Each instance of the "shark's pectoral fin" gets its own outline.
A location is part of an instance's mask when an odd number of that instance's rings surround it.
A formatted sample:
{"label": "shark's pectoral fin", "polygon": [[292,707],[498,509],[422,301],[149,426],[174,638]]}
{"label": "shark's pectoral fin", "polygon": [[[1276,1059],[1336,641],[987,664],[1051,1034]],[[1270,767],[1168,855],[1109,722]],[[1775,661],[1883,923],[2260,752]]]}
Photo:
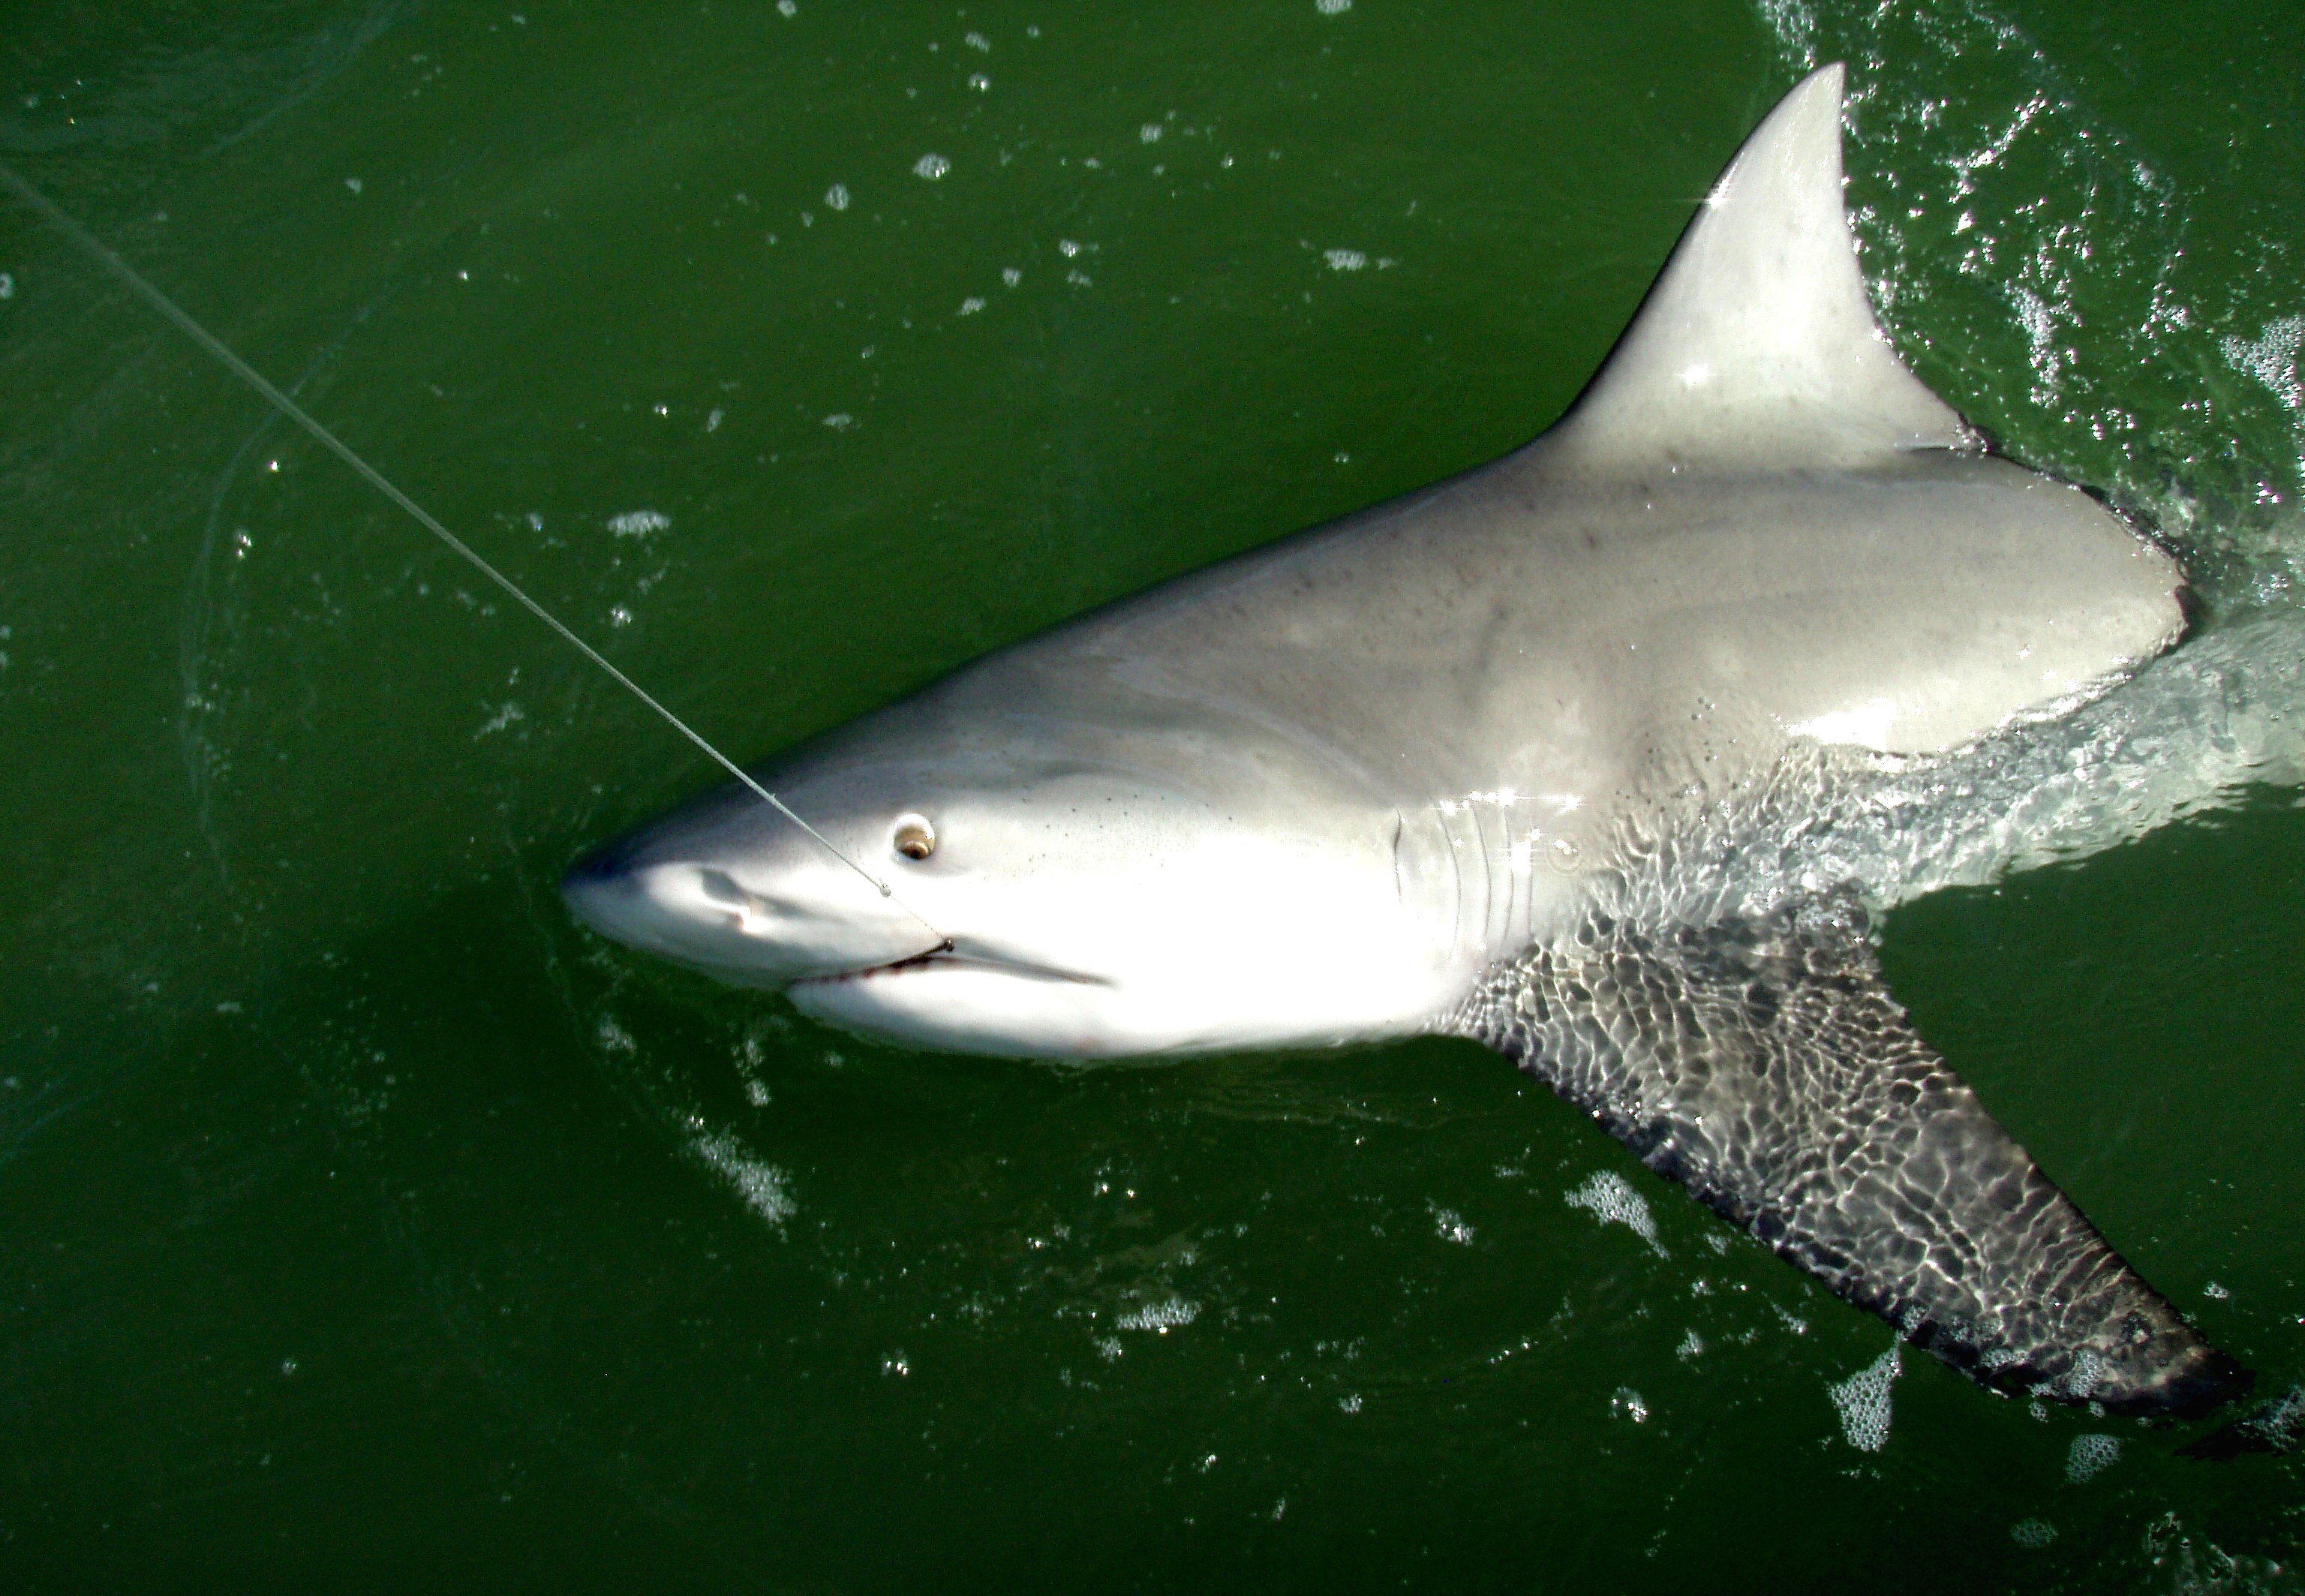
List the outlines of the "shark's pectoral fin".
{"label": "shark's pectoral fin", "polygon": [[1574,939],[1540,951],[1489,981],[1460,1014],[1455,1028],[1500,1050],[1596,1118],[1647,1164],[1922,1346],[1990,1386],[2136,1413],[2202,1412],[2245,1390],[2251,1376],[2207,1342],[2117,1254],[1915,1030],[1882,981],[1861,908],[1834,898],[1809,901],[1764,921],[1652,931],[1595,917]]}

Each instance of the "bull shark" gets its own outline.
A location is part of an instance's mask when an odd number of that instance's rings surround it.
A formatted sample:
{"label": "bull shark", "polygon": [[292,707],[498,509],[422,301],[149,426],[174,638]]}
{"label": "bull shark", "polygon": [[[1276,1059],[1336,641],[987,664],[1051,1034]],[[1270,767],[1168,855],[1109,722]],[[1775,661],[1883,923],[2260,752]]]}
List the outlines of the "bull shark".
{"label": "bull shark", "polygon": [[[2169,777],[2119,690],[2187,635],[2187,576],[2175,557],[2085,492],[2005,459],[1906,368],[1876,323],[1842,207],[1840,64],[1802,81],[1765,118],[1712,189],[1604,366],[1552,429],[1487,466],[1161,585],[992,654],[753,771],[814,828],[804,833],[738,785],[710,794],[585,858],[563,883],[574,913],[606,936],[738,984],[777,990],[826,1023],[918,1048],[1086,1061],[1460,1034],[1501,1051],[1720,1215],[1989,1388],[2139,1414],[2205,1413],[2250,1382],[2130,1267],[1918,1033],[1885,986],[1872,947],[1876,917],[1923,891],[2119,842],[2250,772],[2231,738]],[[2180,693],[2163,732],[2191,724]]]}

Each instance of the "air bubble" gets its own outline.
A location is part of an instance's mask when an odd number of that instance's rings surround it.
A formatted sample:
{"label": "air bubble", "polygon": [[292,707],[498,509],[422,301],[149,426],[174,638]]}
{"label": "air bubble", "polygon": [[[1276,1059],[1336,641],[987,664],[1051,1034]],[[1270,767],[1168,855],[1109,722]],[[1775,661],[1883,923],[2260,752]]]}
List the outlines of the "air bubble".
{"label": "air bubble", "polygon": [[1654,1219],[1644,1198],[1616,1171],[1606,1170],[1596,1172],[1580,1186],[1563,1194],[1569,1205],[1588,1210],[1603,1224],[1623,1224],[1646,1242],[1661,1257],[1668,1255],[1658,1236]]}
{"label": "air bubble", "polygon": [[2305,352],[2305,317],[2290,316],[2267,323],[2255,341],[2230,335],[2221,340],[2221,349],[2230,365],[2259,381],[2290,410],[2305,413],[2305,373],[2301,373],[2301,354]]}
{"label": "air bubble", "polygon": [[1147,1304],[1118,1319],[1116,1327],[1124,1330],[1151,1331],[1164,1336],[1171,1329],[1187,1327],[1197,1318],[1200,1309],[1197,1303],[1185,1298],[1173,1296],[1161,1302]]}
{"label": "air bubble", "polygon": [[2118,1459],[2122,1446],[2121,1438],[2103,1434],[2092,1433],[2075,1436],[2069,1452],[2065,1471],[2068,1481],[2076,1484],[2085,1482],[2113,1465]]}
{"label": "air bubble", "polygon": [[696,1155],[727,1180],[749,1210],[769,1224],[779,1227],[797,1211],[785,1172],[750,1153],[732,1133],[722,1132],[699,1137],[691,1145]]}
{"label": "air bubble", "polygon": [[1828,1393],[1840,1416],[1844,1436],[1851,1447],[1865,1452],[1878,1452],[1885,1447],[1892,1421],[1891,1386],[1901,1369],[1901,1346],[1894,1342],[1879,1358],[1842,1382],[1828,1387]]}

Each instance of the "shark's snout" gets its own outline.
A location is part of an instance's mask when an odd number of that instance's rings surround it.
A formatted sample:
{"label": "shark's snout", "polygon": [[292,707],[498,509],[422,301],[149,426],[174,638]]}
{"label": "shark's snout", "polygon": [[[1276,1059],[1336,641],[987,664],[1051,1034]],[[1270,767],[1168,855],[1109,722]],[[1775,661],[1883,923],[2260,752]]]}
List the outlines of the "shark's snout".
{"label": "shark's snout", "polygon": [[666,918],[664,903],[655,887],[654,870],[634,861],[626,848],[614,845],[585,857],[566,873],[561,883],[562,897],[580,921],[601,934],[633,946],[654,947]]}
{"label": "shark's snout", "polygon": [[791,872],[773,884],[748,880],[728,862],[657,855],[626,842],[600,851],[569,870],[560,885],[564,899],[582,922],[620,943],[702,969],[723,979],[752,986],[780,988],[795,981],[860,971],[917,956],[935,946],[921,926],[858,901],[856,884],[821,870]]}

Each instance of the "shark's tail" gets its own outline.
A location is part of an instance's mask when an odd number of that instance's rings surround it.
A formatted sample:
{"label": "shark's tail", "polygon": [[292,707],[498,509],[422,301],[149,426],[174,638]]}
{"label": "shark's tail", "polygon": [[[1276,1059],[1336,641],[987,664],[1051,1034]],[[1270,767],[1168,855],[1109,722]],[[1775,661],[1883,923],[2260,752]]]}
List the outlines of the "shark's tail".
{"label": "shark's tail", "polygon": [[1828,778],[1830,819],[1784,840],[1787,868],[1824,833],[1844,879],[1859,883],[1868,902],[1884,908],[1951,886],[1987,884],[2011,873],[2084,857],[2141,836],[2173,821],[2233,806],[2258,794],[2305,787],[2305,609],[2281,607],[2212,624],[2094,700],[2005,731],[1953,759],[1855,780]]}
{"label": "shark's tail", "polygon": [[2042,781],[2011,811],[2010,868],[2021,869],[2092,853],[2184,817],[2230,806],[2255,789],[2295,789],[2305,781],[2305,612],[2284,607],[2234,622],[2212,624],[2114,691],[2057,726],[2023,728],[2010,741],[2012,758],[2003,776],[2037,775]]}

